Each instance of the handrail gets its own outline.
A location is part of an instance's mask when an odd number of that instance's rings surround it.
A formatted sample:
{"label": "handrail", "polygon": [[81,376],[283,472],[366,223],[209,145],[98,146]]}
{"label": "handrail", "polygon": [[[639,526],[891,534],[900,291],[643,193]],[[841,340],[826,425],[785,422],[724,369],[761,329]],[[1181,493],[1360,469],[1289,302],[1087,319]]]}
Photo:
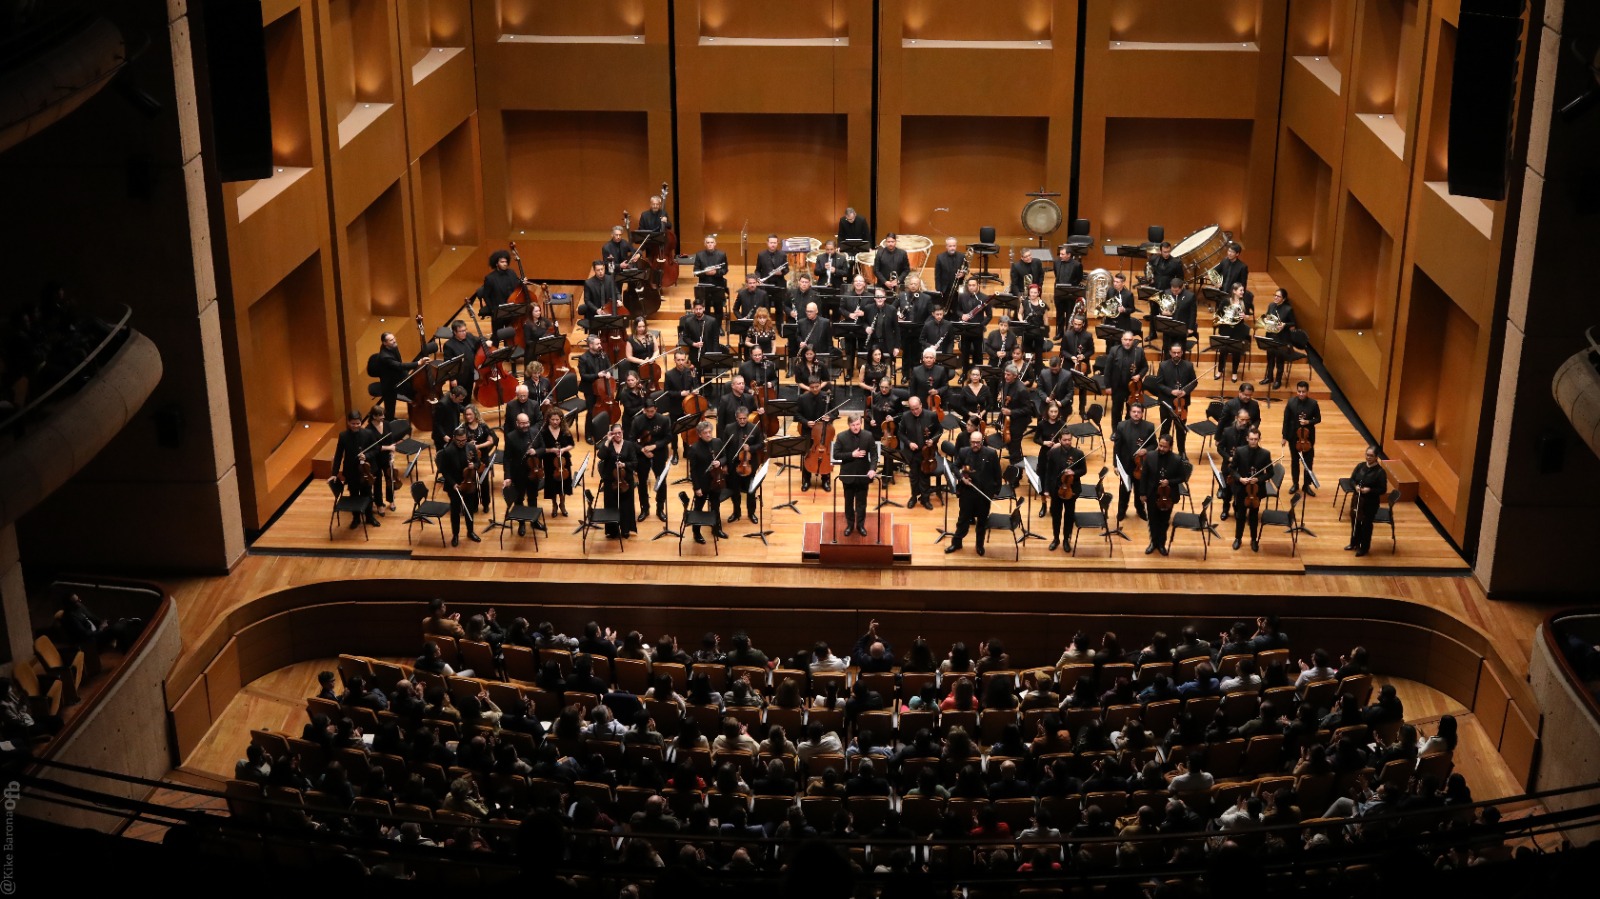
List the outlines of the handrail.
{"label": "handrail", "polygon": [[86,356],[80,363],[50,386],[45,392],[37,397],[0,424],[0,435],[5,434],[13,426],[50,401],[56,392],[72,381],[91,363],[97,361],[110,343],[125,334],[132,312],[131,307],[122,303],[122,314],[120,320],[113,324],[109,332],[95,349]]}
{"label": "handrail", "polygon": [[1560,619],[1581,615],[1600,617],[1600,609],[1579,607],[1572,607],[1551,612],[1544,620],[1542,630],[1546,647],[1554,659],[1558,669],[1579,695],[1592,720],[1600,724],[1600,697],[1586,687],[1583,677],[1572,666],[1561,643],[1556,636],[1557,625]]}

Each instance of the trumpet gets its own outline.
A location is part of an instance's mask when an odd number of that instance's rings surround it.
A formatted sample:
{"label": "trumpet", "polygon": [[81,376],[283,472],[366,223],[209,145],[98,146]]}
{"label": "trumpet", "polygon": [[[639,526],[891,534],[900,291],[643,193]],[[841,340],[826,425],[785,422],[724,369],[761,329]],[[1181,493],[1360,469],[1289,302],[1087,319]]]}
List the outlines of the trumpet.
{"label": "trumpet", "polygon": [[1268,334],[1276,334],[1282,331],[1285,326],[1284,322],[1276,315],[1269,313],[1262,316],[1259,322]]}

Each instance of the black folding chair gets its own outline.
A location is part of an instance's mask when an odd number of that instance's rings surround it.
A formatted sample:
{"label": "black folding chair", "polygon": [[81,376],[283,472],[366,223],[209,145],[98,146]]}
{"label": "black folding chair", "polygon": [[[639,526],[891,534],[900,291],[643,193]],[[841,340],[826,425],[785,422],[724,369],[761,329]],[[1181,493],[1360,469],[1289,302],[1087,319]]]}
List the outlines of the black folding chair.
{"label": "black folding chair", "polygon": [[720,554],[720,539],[717,535],[720,525],[716,512],[707,510],[693,512],[690,507],[691,501],[689,494],[685,491],[679,491],[679,498],[683,509],[678,534],[678,555],[682,555],[684,535],[692,528],[710,529],[715,556]]}
{"label": "black folding chair", "polygon": [[1101,490],[1098,502],[1098,511],[1074,512],[1075,529],[1072,550],[1074,558],[1085,529],[1098,528],[1107,545],[1108,558],[1114,554],[1114,548],[1108,512],[1111,501],[1111,495]]}
{"label": "black folding chair", "polygon": [[1261,510],[1259,514],[1260,525],[1263,529],[1269,526],[1285,528],[1291,540],[1291,557],[1295,556],[1297,552],[1298,534],[1304,529],[1297,526],[1297,517],[1298,507],[1302,499],[1302,495],[1296,493],[1291,499],[1290,507],[1287,511],[1279,510]]}
{"label": "black folding chair", "polygon": [[421,523],[424,527],[431,522],[438,526],[442,546],[446,545],[442,527],[442,519],[449,514],[450,507],[448,503],[426,499],[430,488],[425,483],[413,481],[410,487],[414,505],[412,514],[407,520],[407,542],[411,545],[411,529],[414,524]]}
{"label": "black folding chair", "polygon": [[1391,533],[1392,555],[1397,551],[1397,540],[1395,526],[1394,508],[1400,497],[1400,490],[1392,489],[1385,498],[1386,505],[1379,508],[1374,512],[1373,525],[1386,524],[1390,527]]}
{"label": "black folding chair", "polygon": [[345,486],[344,482],[335,477],[329,479],[329,486],[334,500],[330,515],[328,530],[329,540],[333,539],[335,525],[341,512],[355,515],[361,523],[361,528],[365,539],[370,540],[367,530],[367,518],[373,514],[373,499],[369,496],[344,496]]}
{"label": "black folding chair", "polygon": [[548,536],[548,529],[545,523],[543,510],[536,501],[520,506],[515,505],[517,498],[517,488],[513,485],[507,485],[503,491],[505,507],[504,527],[500,528],[499,542],[502,549],[506,532],[512,524],[519,524],[532,532],[536,553],[539,547],[537,531],[544,530]]}
{"label": "black folding chair", "polygon": [[1102,456],[1105,452],[1105,442],[1100,423],[1104,415],[1104,406],[1099,403],[1093,403],[1087,409],[1083,421],[1066,426],[1066,430],[1074,436],[1075,440],[1080,441],[1087,439],[1098,440],[1101,446]]}
{"label": "black folding chair", "polygon": [[1012,496],[1012,508],[1010,512],[992,512],[988,515],[986,526],[990,535],[999,530],[1006,530],[1010,532],[1014,546],[1014,560],[1020,560],[1020,546],[1027,537],[1022,530],[1021,500]]}
{"label": "black folding chair", "polygon": [[585,488],[583,492],[585,511],[578,529],[582,535],[582,552],[587,553],[587,535],[592,530],[612,526],[617,529],[616,538],[621,551],[625,546],[621,528],[621,512],[617,509],[607,509],[595,506],[595,497],[591,489]]}
{"label": "black folding chair", "polygon": [[1168,539],[1169,552],[1175,542],[1176,535],[1180,530],[1197,532],[1201,535],[1203,550],[1203,560],[1208,558],[1209,542],[1213,536],[1220,537],[1210,519],[1210,513],[1213,497],[1207,496],[1202,499],[1199,513],[1175,513],[1172,517],[1170,535]]}

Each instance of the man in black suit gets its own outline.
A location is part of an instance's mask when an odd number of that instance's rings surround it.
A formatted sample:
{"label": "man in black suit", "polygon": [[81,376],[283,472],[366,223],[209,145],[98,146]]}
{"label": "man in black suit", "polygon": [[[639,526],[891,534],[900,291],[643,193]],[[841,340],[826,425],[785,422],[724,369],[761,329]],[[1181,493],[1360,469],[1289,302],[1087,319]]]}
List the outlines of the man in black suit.
{"label": "man in black suit", "polygon": [[[1159,438],[1157,451],[1146,458],[1140,486],[1145,492],[1145,502],[1148,512],[1150,542],[1146,550],[1146,555],[1159,551],[1163,556],[1168,554],[1167,540],[1171,524],[1172,506],[1176,503],[1183,483],[1187,481],[1189,474],[1189,464],[1179,455],[1171,451],[1173,447],[1171,436],[1164,435]],[[1161,498],[1164,490],[1167,497],[1165,510]]]}
{"label": "man in black suit", "polygon": [[397,399],[404,393],[411,402],[409,386],[405,383],[408,376],[421,364],[419,360],[430,354],[432,344],[426,343],[412,362],[403,362],[395,333],[385,331],[380,338],[381,343],[380,350],[368,359],[367,374],[377,380],[380,386],[380,396],[385,416],[392,420],[395,416]]}
{"label": "man in black suit", "polygon": [[[693,510],[697,512],[704,511],[709,504],[715,513],[717,523],[713,527],[713,534],[720,539],[726,539],[728,535],[721,529],[721,493],[712,489],[711,478],[712,466],[721,464],[716,457],[718,446],[715,440],[713,423],[703,420],[697,426],[699,439],[685,449],[684,455],[694,492]],[[693,528],[693,538],[697,544],[705,544],[701,526]]]}
{"label": "man in black suit", "polygon": [[1185,323],[1187,327],[1186,335],[1182,336],[1163,332],[1162,337],[1164,349],[1176,343],[1185,343],[1188,338],[1196,336],[1198,332],[1197,315],[1197,304],[1193,292],[1185,288],[1181,279],[1175,278],[1169,282],[1167,294],[1171,299],[1173,309],[1169,317]]}
{"label": "man in black suit", "polygon": [[713,235],[708,235],[704,241],[704,249],[696,253],[692,267],[697,277],[697,283],[718,286],[725,294],[728,289],[726,277],[729,267],[726,253],[717,248],[717,238]]}
{"label": "man in black suit", "polygon": [[1161,434],[1165,436],[1171,433],[1176,425],[1176,442],[1180,455],[1186,456],[1187,423],[1175,415],[1175,404],[1197,386],[1194,365],[1185,358],[1183,345],[1174,343],[1167,348],[1167,354],[1156,377],[1147,381],[1147,389],[1161,400]]}
{"label": "man in black suit", "polygon": [[1129,408],[1142,404],[1142,396],[1130,396],[1130,381],[1136,375],[1144,375],[1149,371],[1143,348],[1137,345],[1134,331],[1124,331],[1119,344],[1102,357],[1105,394],[1111,396],[1111,422],[1113,426],[1123,420],[1125,407]]}
{"label": "man in black suit", "polygon": [[[372,488],[360,474],[361,461],[369,459],[371,452],[370,447],[379,437],[364,425],[360,413],[353,410],[347,413],[347,429],[338,436],[332,466],[351,497],[372,497]],[[365,517],[368,525],[374,527],[379,526],[375,513],[376,504],[368,508]],[[350,529],[360,527],[361,517],[352,513]]]}
{"label": "man in black suit", "polygon": [[966,256],[960,251],[957,239],[952,236],[945,239],[945,250],[935,258],[935,288],[941,298],[950,297],[958,287],[964,277],[966,265]]}
{"label": "man in black suit", "polygon": [[[1070,550],[1075,522],[1075,504],[1082,491],[1082,483],[1087,473],[1086,455],[1074,445],[1075,439],[1070,431],[1064,428],[1057,434],[1057,443],[1045,456],[1041,485],[1048,500],[1052,522],[1052,535],[1047,550],[1056,550],[1063,542]],[[1072,492],[1069,498],[1062,498],[1059,494],[1063,474],[1070,470],[1073,474]]]}
{"label": "man in black suit", "polygon": [[766,239],[766,247],[758,253],[755,272],[763,285],[782,285],[787,271],[787,254],[783,252],[779,237],[775,234],[769,234]]}
{"label": "man in black suit", "polygon": [[864,430],[862,413],[851,413],[848,420],[848,430],[836,436],[831,452],[843,490],[846,522],[844,536],[851,536],[856,528],[865,533],[867,498],[870,483],[877,475],[877,446],[870,433]]}
{"label": "man in black suit", "polygon": [[1140,519],[1148,520],[1145,507],[1142,477],[1136,477],[1143,464],[1135,461],[1140,457],[1147,456],[1154,443],[1155,425],[1144,420],[1144,408],[1142,403],[1136,402],[1130,405],[1130,417],[1117,425],[1113,436],[1112,451],[1122,470],[1132,482],[1131,490],[1119,471],[1119,488],[1117,517],[1119,521],[1126,516],[1129,500],[1133,499],[1136,513]]}
{"label": "man in black suit", "polygon": [[984,546],[992,498],[999,489],[1001,478],[1000,462],[998,452],[985,444],[981,430],[975,429],[969,432],[969,445],[958,452],[956,474],[959,480],[959,513],[957,527],[950,546],[945,549],[946,555],[959,551],[970,528],[976,523],[976,545],[978,556],[984,555]]}
{"label": "man in black suit", "polygon": [[924,404],[928,404],[930,394],[943,391],[948,385],[951,373],[948,368],[936,362],[937,356],[931,345],[922,351],[921,364],[913,368],[910,374],[908,383],[911,396],[918,399]]}
{"label": "man in black suit", "polygon": [[1249,275],[1248,265],[1239,257],[1242,249],[1238,243],[1229,241],[1226,248],[1226,258],[1216,266],[1222,280],[1220,289],[1224,296],[1229,296],[1235,283],[1247,283]]}
{"label": "man in black suit", "polygon": [[[1239,447],[1234,451],[1233,470],[1236,481],[1234,496],[1236,523],[1235,538],[1232,545],[1235,551],[1241,548],[1243,534],[1247,523],[1250,531],[1252,551],[1259,551],[1259,499],[1265,496],[1264,482],[1270,478],[1272,462],[1270,453],[1260,446],[1261,433],[1258,427],[1252,426],[1247,434],[1247,445]],[[1257,506],[1250,506],[1248,496],[1251,486],[1255,488],[1258,498]]]}
{"label": "man in black suit", "polygon": [[835,242],[829,239],[824,244],[814,264],[812,273],[816,282],[828,288],[834,288],[843,285],[851,276],[851,264],[848,257],[837,251]]}
{"label": "man in black suit", "polygon": [[886,236],[883,247],[877,251],[873,267],[875,277],[880,284],[895,283],[902,283],[911,272],[908,255],[905,250],[898,247],[897,234],[891,233]]}
{"label": "man in black suit", "polygon": [[1262,423],[1260,404],[1253,397],[1254,387],[1251,383],[1240,383],[1237,396],[1227,401],[1224,406],[1224,411],[1221,419],[1224,423],[1233,421],[1241,410],[1248,412],[1250,422],[1256,426]]}
{"label": "man in black suit", "polygon": [[909,510],[920,501],[925,509],[932,510],[929,475],[921,470],[924,444],[932,444],[936,447],[942,433],[942,424],[931,410],[925,409],[921,399],[913,395],[906,400],[906,411],[898,418],[897,433],[902,457],[909,470],[910,497],[906,506]]}
{"label": "man in black suit", "polygon": [[657,519],[666,522],[666,486],[664,481],[659,489],[654,486],[668,462],[671,433],[671,422],[668,416],[658,411],[659,395],[656,391],[648,391],[642,409],[633,419],[630,428],[629,440],[638,447],[640,458],[638,473],[639,485],[640,520],[648,516],[650,493],[654,493]]}
{"label": "man in black suit", "polygon": [[859,216],[857,212],[853,207],[849,207],[839,221],[836,236],[837,242],[842,248],[847,240],[863,240],[870,246],[873,242],[873,232],[867,220]]}
{"label": "man in black suit", "polygon": [[1019,259],[1010,265],[1010,293],[1019,296],[1026,294],[1026,284],[1038,284],[1042,286],[1044,269],[1042,261],[1035,259],[1031,248],[1024,248],[1021,252]]}
{"label": "man in black suit", "polygon": [[[1290,398],[1285,405],[1282,434],[1283,444],[1290,452],[1292,479],[1291,496],[1300,490],[1302,457],[1305,467],[1314,469],[1315,455],[1316,429],[1321,420],[1320,408],[1317,400],[1309,397],[1309,383],[1302,380],[1296,384],[1294,397]],[[1302,452],[1298,447],[1298,432],[1301,427],[1306,428],[1309,447]],[[1307,496],[1316,496],[1308,477],[1304,488]]]}

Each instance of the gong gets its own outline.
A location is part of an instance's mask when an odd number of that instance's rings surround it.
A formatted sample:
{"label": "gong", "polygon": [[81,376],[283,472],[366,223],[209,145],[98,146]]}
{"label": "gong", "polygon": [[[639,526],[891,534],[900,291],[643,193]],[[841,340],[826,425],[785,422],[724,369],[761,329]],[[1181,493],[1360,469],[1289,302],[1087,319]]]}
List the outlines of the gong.
{"label": "gong", "polygon": [[1031,234],[1038,237],[1049,235],[1059,229],[1062,223],[1062,213],[1058,204],[1048,198],[1037,197],[1027,202],[1021,212],[1021,224]]}

